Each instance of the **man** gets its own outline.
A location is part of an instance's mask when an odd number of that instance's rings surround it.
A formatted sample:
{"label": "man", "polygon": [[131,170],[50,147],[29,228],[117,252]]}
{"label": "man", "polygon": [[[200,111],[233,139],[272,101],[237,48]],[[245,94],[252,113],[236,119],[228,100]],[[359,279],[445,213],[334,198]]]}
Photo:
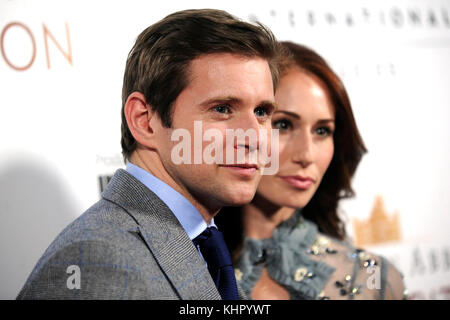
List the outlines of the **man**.
{"label": "man", "polygon": [[[245,163],[216,162],[211,164],[203,161],[183,162],[175,161],[173,133],[183,131],[195,137],[195,123],[201,123],[203,132],[208,130],[225,135],[227,130],[248,130],[271,129],[270,118],[274,108],[274,90],[277,79],[276,52],[277,45],[273,36],[267,29],[240,21],[225,12],[216,10],[187,10],[172,14],[143,31],[139,36],[128,58],[125,71],[122,99],[122,147],[127,166],[126,170],[119,169],[114,175],[99,201],[66,228],[48,248],[35,267],[17,299],[221,299],[238,299],[234,275],[228,277],[225,287],[220,276],[228,273],[213,271],[208,252],[203,250],[201,237],[206,229],[216,234],[213,217],[222,206],[247,204],[253,198],[260,176],[261,164],[248,162],[248,156],[255,151],[247,140],[233,143],[231,153],[243,148],[246,153]],[[186,153],[196,153],[199,146],[194,144]],[[224,142],[224,150],[216,150],[230,153]],[[220,251],[229,258],[227,249]],[[200,148],[207,144],[202,140]]]}

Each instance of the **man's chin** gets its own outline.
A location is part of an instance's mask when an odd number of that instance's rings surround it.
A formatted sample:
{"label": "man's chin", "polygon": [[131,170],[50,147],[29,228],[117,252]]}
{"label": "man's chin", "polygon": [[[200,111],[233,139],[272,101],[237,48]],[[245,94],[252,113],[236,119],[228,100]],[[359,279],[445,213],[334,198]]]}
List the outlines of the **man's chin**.
{"label": "man's chin", "polygon": [[227,198],[224,202],[226,202],[227,203],[223,206],[243,206],[249,204],[252,200],[255,194],[255,192],[240,192],[236,191],[235,193],[228,197]]}

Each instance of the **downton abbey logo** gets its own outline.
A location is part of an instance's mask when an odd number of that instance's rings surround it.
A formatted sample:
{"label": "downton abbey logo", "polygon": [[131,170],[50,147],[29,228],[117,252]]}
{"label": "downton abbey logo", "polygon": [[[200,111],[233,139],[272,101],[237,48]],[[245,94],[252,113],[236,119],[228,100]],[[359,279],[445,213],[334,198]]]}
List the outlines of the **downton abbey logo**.
{"label": "downton abbey logo", "polygon": [[386,211],[382,196],[377,196],[370,216],[367,220],[362,220],[356,219],[353,221],[356,245],[361,246],[370,245],[394,241],[400,241],[401,237],[399,213],[389,214]]}

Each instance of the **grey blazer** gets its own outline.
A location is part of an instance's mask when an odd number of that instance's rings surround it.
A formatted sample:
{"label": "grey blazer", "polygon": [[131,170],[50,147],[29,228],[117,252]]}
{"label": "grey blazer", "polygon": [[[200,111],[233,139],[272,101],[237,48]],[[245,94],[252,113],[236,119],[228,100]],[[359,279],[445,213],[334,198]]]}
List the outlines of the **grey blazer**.
{"label": "grey blazer", "polygon": [[[221,299],[205,263],[192,242],[170,209],[150,190],[124,170],[118,169],[102,194],[102,199],[95,204],[63,230],[44,253],[38,262],[18,295],[17,299]],[[79,271],[78,283],[73,277],[77,266]],[[239,288],[241,299],[246,299],[244,292]]]}

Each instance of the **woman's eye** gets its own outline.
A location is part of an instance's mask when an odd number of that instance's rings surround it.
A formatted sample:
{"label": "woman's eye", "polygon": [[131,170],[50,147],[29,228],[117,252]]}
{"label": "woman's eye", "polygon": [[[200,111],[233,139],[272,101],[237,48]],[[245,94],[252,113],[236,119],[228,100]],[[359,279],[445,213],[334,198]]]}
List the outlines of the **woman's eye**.
{"label": "woman's eye", "polygon": [[283,119],[275,121],[272,123],[272,127],[275,129],[283,130],[287,130],[291,128],[292,128],[292,124],[289,120]]}
{"label": "woman's eye", "polygon": [[326,137],[327,136],[332,135],[332,133],[333,133],[331,129],[327,127],[320,127],[316,129],[316,133],[320,136]]}
{"label": "woman's eye", "polygon": [[212,108],[212,109],[217,112],[219,113],[226,114],[230,113],[230,106],[228,105],[219,105]]}

